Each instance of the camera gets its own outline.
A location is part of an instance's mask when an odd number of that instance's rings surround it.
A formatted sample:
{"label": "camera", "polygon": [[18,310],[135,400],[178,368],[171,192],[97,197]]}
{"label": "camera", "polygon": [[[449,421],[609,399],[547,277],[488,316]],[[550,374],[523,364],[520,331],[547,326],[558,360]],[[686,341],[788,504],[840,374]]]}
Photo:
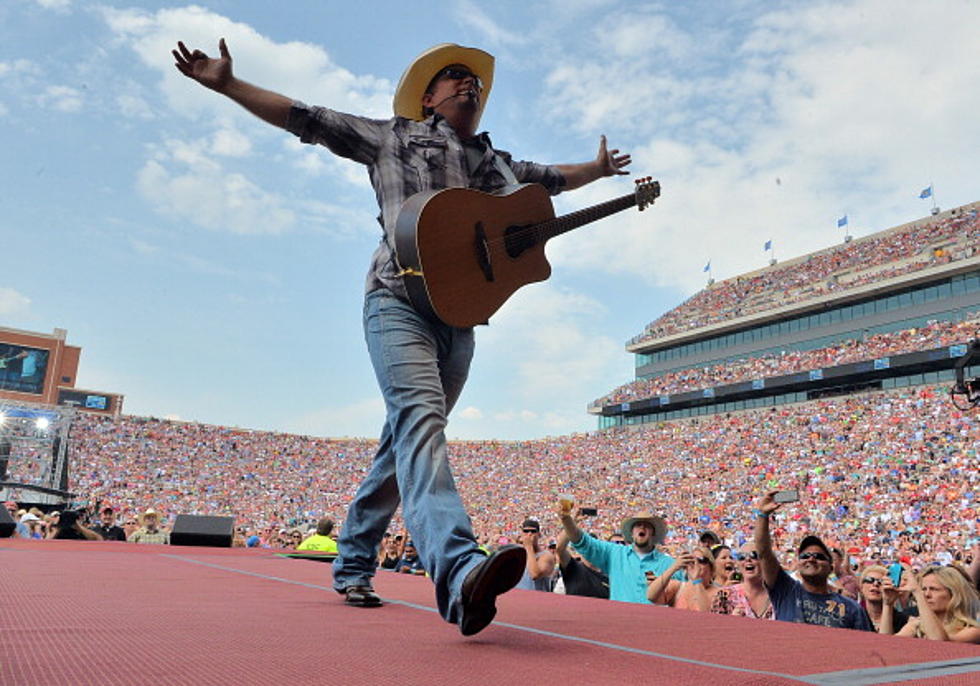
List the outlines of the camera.
{"label": "camera", "polygon": [[59,528],[71,528],[78,522],[79,514],[76,510],[65,510],[60,513],[58,524]]}

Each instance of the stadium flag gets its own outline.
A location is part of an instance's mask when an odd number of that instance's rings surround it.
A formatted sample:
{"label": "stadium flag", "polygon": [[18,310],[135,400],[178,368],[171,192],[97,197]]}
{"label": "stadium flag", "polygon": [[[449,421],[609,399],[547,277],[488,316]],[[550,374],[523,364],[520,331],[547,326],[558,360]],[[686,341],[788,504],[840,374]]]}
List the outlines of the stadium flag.
{"label": "stadium flag", "polygon": [[764,245],[764,251],[769,251],[772,247],[772,240],[770,239],[769,241],[768,239]]}
{"label": "stadium flag", "polygon": [[928,198],[932,196],[932,186],[927,187],[920,192],[919,197],[920,199],[924,199]]}
{"label": "stadium flag", "polygon": [[710,270],[710,259],[706,264],[703,269],[703,272],[709,272]]}
{"label": "stadium flag", "polygon": [[843,227],[847,225],[848,223],[848,218],[846,214],[845,215],[837,220],[837,227]]}

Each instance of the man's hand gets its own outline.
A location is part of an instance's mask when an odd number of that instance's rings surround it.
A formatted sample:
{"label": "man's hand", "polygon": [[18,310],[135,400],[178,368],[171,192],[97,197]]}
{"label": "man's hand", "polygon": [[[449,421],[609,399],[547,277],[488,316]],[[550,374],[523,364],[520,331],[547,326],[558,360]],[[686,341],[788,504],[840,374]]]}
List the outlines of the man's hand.
{"label": "man's hand", "polygon": [[616,175],[627,175],[631,172],[622,169],[631,163],[631,156],[628,154],[621,154],[619,149],[607,150],[607,141],[605,135],[601,135],[596,162],[601,177]]}
{"label": "man's hand", "polygon": [[232,79],[232,59],[223,38],[219,42],[220,58],[210,58],[200,50],[189,51],[183,43],[178,41],[178,49],[171,51],[176,61],[175,66],[184,75],[217,92],[222,92]]}
{"label": "man's hand", "polygon": [[762,512],[763,514],[770,515],[781,507],[782,503],[779,503],[774,500],[774,496],[779,490],[772,490],[760,498],[756,503],[756,508]]}

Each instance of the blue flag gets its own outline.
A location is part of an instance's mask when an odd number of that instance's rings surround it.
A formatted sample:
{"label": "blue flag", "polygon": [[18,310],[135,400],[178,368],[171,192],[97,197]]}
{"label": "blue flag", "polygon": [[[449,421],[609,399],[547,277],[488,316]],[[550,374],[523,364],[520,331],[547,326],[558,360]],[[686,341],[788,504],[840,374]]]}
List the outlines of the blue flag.
{"label": "blue flag", "polygon": [[837,222],[837,226],[839,227],[843,227],[847,225],[848,223],[848,219],[847,215],[844,215],[844,216],[838,219]]}
{"label": "blue flag", "polygon": [[932,189],[931,184],[930,186],[922,190],[919,195],[919,198],[923,199],[928,198],[932,196]]}
{"label": "blue flag", "polygon": [[771,239],[767,241],[766,242],[764,246],[764,251],[767,251],[771,249],[772,245],[772,241]]}
{"label": "blue flag", "polygon": [[703,272],[709,272],[710,270],[710,260],[709,260],[703,269]]}

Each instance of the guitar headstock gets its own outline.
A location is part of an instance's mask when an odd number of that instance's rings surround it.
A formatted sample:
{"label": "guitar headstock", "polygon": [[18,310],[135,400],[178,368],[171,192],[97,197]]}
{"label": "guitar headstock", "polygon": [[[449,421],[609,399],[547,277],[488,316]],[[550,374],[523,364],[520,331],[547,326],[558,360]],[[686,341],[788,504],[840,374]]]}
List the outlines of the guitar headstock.
{"label": "guitar headstock", "polygon": [[651,176],[635,179],[636,186],[635,191],[636,205],[641,212],[648,206],[653,204],[660,194],[660,186],[659,181],[653,181]]}

